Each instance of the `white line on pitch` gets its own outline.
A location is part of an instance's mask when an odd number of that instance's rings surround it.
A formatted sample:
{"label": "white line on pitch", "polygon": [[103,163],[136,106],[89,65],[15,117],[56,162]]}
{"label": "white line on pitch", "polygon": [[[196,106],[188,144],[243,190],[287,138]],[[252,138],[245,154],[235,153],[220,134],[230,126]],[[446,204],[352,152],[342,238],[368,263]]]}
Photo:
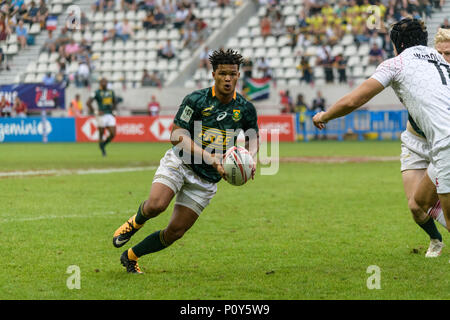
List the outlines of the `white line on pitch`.
{"label": "white line on pitch", "polygon": [[38,170],[22,171],[0,172],[0,177],[13,177],[28,176],[51,175],[75,175],[98,174],[117,173],[126,172],[130,172],[152,170],[154,170],[158,167],[154,166],[149,166],[147,167],[132,167],[118,168],[96,169],[62,169]]}
{"label": "white line on pitch", "polygon": [[[10,218],[12,217],[1,218],[0,216],[0,223],[21,222],[33,221],[44,220],[61,219],[80,218],[86,219],[87,218],[103,216],[108,215],[114,215],[119,214],[119,212],[116,212],[111,211],[107,212],[96,212],[89,214],[75,215],[77,214],[69,215],[48,215],[29,217],[18,218],[16,217]],[[120,212],[121,215],[122,213],[126,215],[134,212],[133,210],[129,210],[125,212]]]}

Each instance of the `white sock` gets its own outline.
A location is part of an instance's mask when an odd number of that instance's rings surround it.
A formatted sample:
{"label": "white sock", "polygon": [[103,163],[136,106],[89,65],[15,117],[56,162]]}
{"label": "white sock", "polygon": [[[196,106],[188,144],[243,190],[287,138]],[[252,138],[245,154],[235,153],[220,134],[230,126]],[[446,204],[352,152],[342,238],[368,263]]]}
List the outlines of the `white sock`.
{"label": "white sock", "polygon": [[437,221],[443,226],[446,228],[447,228],[447,226],[443,211],[440,204],[440,201],[437,201],[437,202],[433,207],[428,210],[427,214]]}
{"label": "white sock", "polygon": [[437,217],[434,219],[437,221],[443,226],[446,228],[447,226],[444,214],[442,209],[440,209],[440,211],[438,213]]}

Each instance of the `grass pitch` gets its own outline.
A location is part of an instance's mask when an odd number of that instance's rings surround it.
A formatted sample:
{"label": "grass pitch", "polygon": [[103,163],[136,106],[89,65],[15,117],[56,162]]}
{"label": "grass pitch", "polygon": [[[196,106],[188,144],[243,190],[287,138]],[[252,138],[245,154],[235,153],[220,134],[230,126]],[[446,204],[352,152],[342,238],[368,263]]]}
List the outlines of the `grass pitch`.
{"label": "grass pitch", "polygon": [[[193,227],[183,238],[167,249],[140,259],[140,266],[146,274],[139,276],[127,274],[119,261],[120,252],[167,225],[172,207],[158,217],[148,222],[122,250],[112,247],[112,234],[125,220],[135,213],[140,202],[147,198],[155,170],[85,174],[44,175],[0,178],[0,295],[0,299],[226,299],[287,300],[310,299],[450,299],[450,280],[448,276],[450,252],[447,246],[440,258],[427,260],[424,256],[429,241],[426,235],[411,219],[403,191],[398,161],[351,163],[281,163],[277,175],[257,175],[255,180],[242,187],[234,187],[222,181],[218,187],[218,193]],[[58,169],[92,169],[157,166],[161,157],[170,146],[166,144],[136,144],[114,143],[107,147],[108,157],[103,159],[96,144],[0,144],[0,172]],[[400,142],[319,142],[280,144],[281,157],[354,156],[399,156]],[[68,266],[79,266],[81,274],[80,289],[67,288]],[[368,290],[366,283],[372,273],[367,273],[368,266],[379,266],[381,289]],[[448,233],[439,225],[445,243],[450,243]]]}

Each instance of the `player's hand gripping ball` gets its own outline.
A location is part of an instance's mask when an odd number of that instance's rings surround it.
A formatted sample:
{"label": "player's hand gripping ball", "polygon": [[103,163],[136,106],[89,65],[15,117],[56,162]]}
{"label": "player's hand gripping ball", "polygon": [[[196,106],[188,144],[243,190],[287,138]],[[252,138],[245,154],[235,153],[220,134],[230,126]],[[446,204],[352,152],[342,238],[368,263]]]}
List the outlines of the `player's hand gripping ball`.
{"label": "player's hand gripping ball", "polygon": [[252,172],[254,169],[254,162],[253,158],[246,148],[233,146],[227,150],[224,156],[223,163],[222,163],[226,176],[226,181],[232,185],[239,186],[244,184],[252,178]]}

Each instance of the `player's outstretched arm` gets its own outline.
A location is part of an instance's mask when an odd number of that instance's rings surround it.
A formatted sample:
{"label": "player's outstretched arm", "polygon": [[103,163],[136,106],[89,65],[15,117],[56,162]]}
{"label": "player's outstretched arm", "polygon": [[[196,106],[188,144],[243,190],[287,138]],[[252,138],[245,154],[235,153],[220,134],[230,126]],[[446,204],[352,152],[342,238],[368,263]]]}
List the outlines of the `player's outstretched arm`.
{"label": "player's outstretched arm", "polygon": [[339,100],[328,110],[324,112],[320,112],[316,114],[313,118],[313,122],[316,127],[320,129],[323,129],[328,121],[344,116],[352,112],[366,103],[372,99],[376,95],[382,91],[384,87],[380,82],[374,79],[370,78],[362,83],[362,84]]}
{"label": "player's outstretched arm", "polygon": [[206,163],[211,164],[218,172],[225,179],[225,173],[224,169],[222,165],[222,160],[221,156],[217,155],[213,155],[208,152],[204,150],[193,141],[190,136],[188,131],[174,124],[173,125],[171,136],[171,143],[178,148],[195,156],[202,157]]}

